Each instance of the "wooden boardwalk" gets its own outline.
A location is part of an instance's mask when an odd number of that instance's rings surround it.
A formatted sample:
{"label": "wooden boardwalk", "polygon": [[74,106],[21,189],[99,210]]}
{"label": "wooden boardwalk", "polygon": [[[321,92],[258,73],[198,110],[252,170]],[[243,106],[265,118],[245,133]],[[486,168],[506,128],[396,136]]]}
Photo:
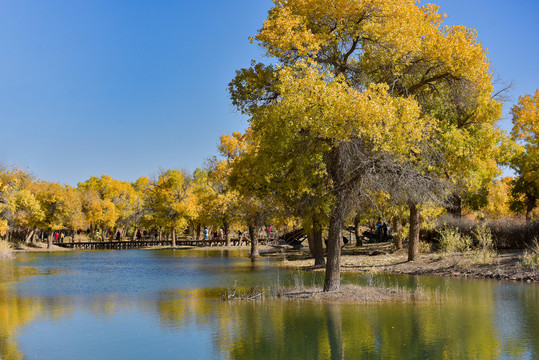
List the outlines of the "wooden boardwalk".
{"label": "wooden boardwalk", "polygon": [[[54,243],[54,245],[66,248],[90,250],[111,249],[129,249],[155,247],[172,247],[172,240],[136,240],[134,241],[107,241],[85,242],[74,242]],[[207,240],[200,240],[178,239],[176,242],[176,246],[206,247],[226,246],[226,240],[217,239]],[[238,246],[249,243],[246,240],[230,239],[230,246]]]}

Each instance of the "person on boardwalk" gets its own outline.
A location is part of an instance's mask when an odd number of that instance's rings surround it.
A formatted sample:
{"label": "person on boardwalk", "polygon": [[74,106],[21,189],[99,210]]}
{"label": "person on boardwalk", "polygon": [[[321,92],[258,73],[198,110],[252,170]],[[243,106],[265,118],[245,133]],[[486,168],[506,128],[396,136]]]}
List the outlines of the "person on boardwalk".
{"label": "person on boardwalk", "polygon": [[209,233],[207,228],[204,228],[204,240],[208,240],[208,233]]}

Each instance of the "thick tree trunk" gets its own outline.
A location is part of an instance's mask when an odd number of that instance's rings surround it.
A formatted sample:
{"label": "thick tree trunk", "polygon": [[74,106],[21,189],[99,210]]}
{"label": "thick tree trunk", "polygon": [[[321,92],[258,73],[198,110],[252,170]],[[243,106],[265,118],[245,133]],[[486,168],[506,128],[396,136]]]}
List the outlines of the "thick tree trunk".
{"label": "thick tree trunk", "polygon": [[172,228],[171,236],[172,238],[172,247],[175,248],[176,246],[176,229],[174,228]]}
{"label": "thick tree trunk", "polygon": [[356,246],[363,246],[363,237],[361,233],[359,228],[360,222],[360,213],[359,210],[354,218],[354,222],[353,220],[355,230],[354,231],[356,239]]}
{"label": "thick tree trunk", "polygon": [[408,248],[408,261],[414,261],[417,257],[419,253],[419,243],[420,221],[420,212],[418,208],[416,203],[411,202],[409,206],[410,212],[410,226]]}
{"label": "thick tree trunk", "polygon": [[255,226],[251,224],[249,224],[248,229],[249,229],[249,233],[251,240],[251,253],[250,258],[255,258],[259,257],[258,242],[258,240],[256,236]]}
{"label": "thick tree trunk", "polygon": [[50,249],[52,247],[53,241],[54,232],[51,230],[48,235],[48,241],[47,248]]}
{"label": "thick tree trunk", "polygon": [[227,247],[231,245],[230,240],[229,225],[228,221],[223,221],[223,228],[225,237],[226,245]]}
{"label": "thick tree trunk", "polygon": [[315,266],[320,265],[325,265],[324,251],[322,241],[322,228],[320,224],[316,221],[314,221],[313,224],[313,248],[314,252],[313,255],[315,259]]}
{"label": "thick tree trunk", "polygon": [[196,235],[195,240],[199,240],[200,238],[201,228],[201,224],[199,223],[197,223],[196,228]]}
{"label": "thick tree trunk", "polygon": [[312,257],[315,258],[314,241],[314,234],[312,230],[311,232],[307,233],[307,237],[309,249],[309,253],[310,252]]}
{"label": "thick tree trunk", "polygon": [[159,228],[159,233],[158,237],[159,241],[162,241],[163,232],[162,228]]}
{"label": "thick tree trunk", "polygon": [[324,292],[338,290],[340,286],[340,262],[341,254],[342,230],[345,218],[345,194],[341,194],[336,198],[336,203],[330,214],[329,235],[327,249],[327,258],[325,279],[324,286]]}
{"label": "thick tree trunk", "polygon": [[399,217],[395,216],[392,220],[393,224],[393,234],[395,249],[398,250],[402,249],[403,245],[402,244],[402,237],[401,233],[402,229],[402,221]]}

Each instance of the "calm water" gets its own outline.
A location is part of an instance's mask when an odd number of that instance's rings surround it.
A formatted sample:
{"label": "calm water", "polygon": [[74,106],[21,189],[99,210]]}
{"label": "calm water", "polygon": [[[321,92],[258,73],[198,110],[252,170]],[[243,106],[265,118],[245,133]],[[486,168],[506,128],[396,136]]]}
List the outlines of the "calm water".
{"label": "calm water", "polygon": [[14,261],[0,262],[0,359],[354,359],[539,359],[539,285],[488,281],[400,276],[367,277],[359,274],[345,274],[343,282],[384,284],[412,288],[421,287],[433,294],[431,301],[404,304],[332,305],[301,303],[293,301],[249,302],[223,302],[220,297],[235,284],[241,288],[322,284],[322,274],[302,274],[281,269],[265,259],[253,263],[247,258],[248,252],[231,251],[132,250],[128,251],[106,251],[18,254]]}

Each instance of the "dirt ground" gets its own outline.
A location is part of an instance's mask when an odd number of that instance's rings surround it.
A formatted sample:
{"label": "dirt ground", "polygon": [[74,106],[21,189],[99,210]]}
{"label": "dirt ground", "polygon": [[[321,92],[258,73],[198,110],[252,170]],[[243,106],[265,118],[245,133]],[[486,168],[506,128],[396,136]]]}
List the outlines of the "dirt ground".
{"label": "dirt ground", "polygon": [[[506,252],[497,254],[494,258],[483,260],[479,254],[462,254],[458,253],[450,254],[429,253],[420,255],[418,260],[411,262],[407,262],[407,254],[405,250],[394,252],[391,243],[380,243],[378,244],[367,244],[361,247],[347,245],[343,250],[341,260],[341,271],[425,275],[449,276],[475,278],[491,278],[516,281],[535,282],[539,281],[539,269],[523,267],[520,262],[521,252]],[[299,250],[289,250],[271,253],[266,256],[281,257],[285,267],[314,271],[324,271],[324,266],[313,266],[314,262],[307,248]]]}

